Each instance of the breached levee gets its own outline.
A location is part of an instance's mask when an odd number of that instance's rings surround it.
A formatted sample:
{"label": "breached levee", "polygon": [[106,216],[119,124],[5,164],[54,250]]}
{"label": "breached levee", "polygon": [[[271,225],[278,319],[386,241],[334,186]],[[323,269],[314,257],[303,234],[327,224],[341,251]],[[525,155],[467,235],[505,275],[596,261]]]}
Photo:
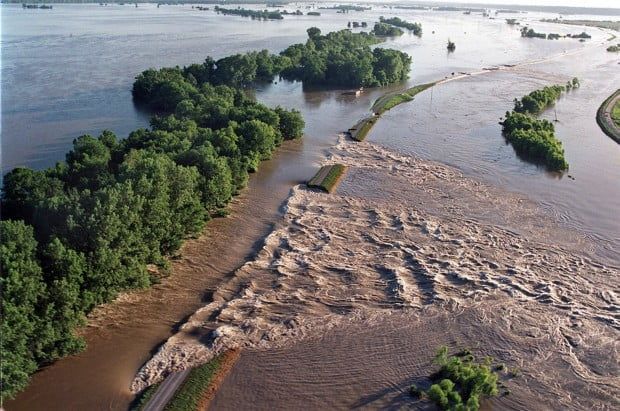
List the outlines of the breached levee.
{"label": "breached levee", "polygon": [[[465,177],[450,167],[394,153],[367,142],[355,143],[341,138],[326,163],[342,163],[349,169],[336,194],[329,195],[299,186],[293,188],[283,217],[254,260],[245,264],[215,291],[212,302],[194,314],[175,336],[171,337],[137,375],[132,387],[135,392],[164,378],[170,372],[205,362],[226,349],[239,347],[266,349],[283,346],[305,338],[313,338],[336,326],[395,312],[460,312],[473,307],[484,308],[486,301],[507,311],[485,311],[485,321],[506,322],[506,313],[547,323],[536,331],[535,325],[507,327],[508,332],[537,335],[551,339],[561,359],[576,380],[565,384],[589,383],[602,396],[619,396],[617,343],[620,339],[620,325],[617,281],[619,270],[599,263],[590,256],[588,242],[575,233],[561,230],[526,199],[490,187]],[[556,394],[568,389],[533,362],[534,354],[516,349],[512,354],[523,365],[522,371]],[[579,393],[569,394],[580,404]],[[510,346],[509,335],[503,343]]]}

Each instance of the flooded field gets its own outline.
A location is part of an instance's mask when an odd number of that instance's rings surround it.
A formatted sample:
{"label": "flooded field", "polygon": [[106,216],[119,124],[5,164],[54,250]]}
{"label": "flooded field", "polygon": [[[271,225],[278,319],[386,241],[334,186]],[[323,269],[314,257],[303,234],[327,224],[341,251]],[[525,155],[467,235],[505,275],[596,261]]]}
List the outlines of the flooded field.
{"label": "flooded field", "polygon": [[[211,303],[196,312],[140,372],[133,386],[136,391],[171,371],[202,363],[224,350],[240,347],[259,351],[259,361],[248,353],[252,366],[239,370],[239,382],[229,382],[231,393],[216,395],[217,409],[264,408],[294,381],[304,381],[310,387],[276,406],[282,409],[305,408],[309,397],[318,408],[328,390],[334,408],[352,408],[368,394],[364,370],[344,365],[350,355],[384,357],[387,349],[374,341],[391,332],[379,324],[395,312],[402,312],[401,322],[419,318],[422,324],[405,329],[388,351],[402,363],[401,368],[375,363],[377,374],[400,374],[401,379],[411,378],[410,370],[429,360],[413,353],[403,359],[399,353],[419,344],[454,342],[500,353],[502,360],[517,364],[527,379],[510,388],[520,394],[514,407],[528,409],[549,396],[577,409],[603,407],[618,401],[618,340],[620,328],[618,286],[612,286],[620,273],[620,268],[601,264],[590,257],[591,244],[555,227],[529,201],[470,180],[449,167],[397,155],[370,143],[340,142],[330,160],[348,165],[347,176],[335,196],[296,187],[288,200],[284,219],[266,240],[260,253],[219,287]],[[355,335],[357,352],[346,344],[326,345],[314,341],[322,336],[347,334],[342,328],[353,322],[364,332]],[[437,313],[458,318],[454,326],[451,319],[427,336],[428,316]],[[252,383],[263,378],[263,369],[275,368],[271,384]],[[353,387],[334,391],[323,378]],[[304,361],[313,358],[312,372],[304,367],[286,368]],[[300,340],[304,351],[282,349]],[[248,395],[240,394],[257,385],[262,388]],[[377,401],[392,401],[387,392]],[[471,328],[484,317],[476,332]],[[263,352],[277,347],[281,351]]]}
{"label": "flooded field", "polygon": [[[620,147],[597,127],[594,112],[619,83],[618,56],[605,52],[607,33],[591,27],[592,41],[524,39],[501,19],[483,19],[480,15],[380,9],[345,15],[323,10],[321,17],[288,17],[281,21],[264,22],[194,10],[189,6],[142,6],[55,5],[53,10],[23,10],[20,6],[2,5],[2,172],[20,164],[41,169],[63,158],[74,137],[108,128],[123,136],[135,128],[148,126],[148,115],[135,108],[131,100],[132,78],[145,68],[188,64],[233,53],[265,48],[275,52],[306,38],[305,28],[316,25],[324,32],[345,28],[348,20],[375,22],[381,14],[422,22],[423,37],[406,35],[385,44],[413,55],[411,79],[399,88],[505,64],[529,64],[446,82],[385,114],[361,146],[338,140],[338,134],[367,114],[372,102],[387,90],[369,90],[358,99],[342,96],[342,91],[303,90],[300,83],[281,82],[260,87],[255,94],[263,103],[301,109],[307,123],[304,141],[288,143],[251,178],[249,188],[232,204],[230,218],[213,220],[202,237],[187,243],[169,278],[150,290],[129,294],[95,311],[83,332],[89,345],[84,353],[59,361],[34,376],[31,386],[6,409],[125,409],[133,397],[130,387],[137,372],[165,340],[179,330],[159,353],[170,367],[146,366],[133,388],[139,387],[177,367],[199,362],[230,344],[249,347],[213,403],[229,410],[247,404],[279,398],[283,408],[317,404],[328,395],[334,407],[385,406],[403,401],[401,389],[427,371],[428,361],[439,342],[457,346],[480,338],[479,351],[520,367],[526,378],[513,381],[514,397],[500,400],[504,407],[522,409],[532,405],[523,392],[531,389],[544,404],[546,391],[562,397],[573,387],[577,408],[612,408],[618,393],[618,283]],[[500,134],[499,118],[512,107],[512,99],[541,86],[564,81],[577,75],[583,87],[566,95],[545,117],[558,119],[556,135],[564,144],[572,178],[550,174],[518,158]],[[336,196],[327,196],[296,186],[309,178],[323,161],[340,161],[352,166]],[[523,14],[536,30],[563,33],[581,32],[581,28],[536,22],[540,18],[558,15]],[[544,357],[555,374],[546,376],[536,366]],[[458,43],[455,54],[444,50],[448,37]],[[375,369],[367,388],[355,383]],[[316,364],[315,373],[294,364]],[[352,359],[369,362],[343,369]],[[341,386],[323,383],[341,378]],[[351,350],[336,349],[340,340]]]}

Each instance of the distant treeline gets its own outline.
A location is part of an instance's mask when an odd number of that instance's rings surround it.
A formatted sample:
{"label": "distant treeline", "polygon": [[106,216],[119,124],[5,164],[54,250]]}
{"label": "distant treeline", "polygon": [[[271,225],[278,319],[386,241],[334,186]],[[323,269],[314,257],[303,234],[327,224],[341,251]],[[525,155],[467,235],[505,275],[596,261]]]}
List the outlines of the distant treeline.
{"label": "distant treeline", "polygon": [[396,5],[390,8],[396,9],[413,10],[430,10],[430,7],[426,6],[420,6],[416,5],[410,6],[402,6]]}
{"label": "distant treeline", "polygon": [[[225,84],[239,86],[246,86],[258,81],[270,81],[278,75],[288,80],[302,81],[306,85],[322,85],[344,87],[377,86],[401,81],[407,78],[411,62],[410,57],[405,53],[391,49],[377,48],[373,50],[369,47],[381,41],[376,36],[366,33],[353,33],[348,30],[343,30],[322,35],[318,28],[309,28],[308,32],[309,40],[304,44],[293,44],[278,55],[271,55],[266,51],[234,55],[215,61],[209,58],[202,64],[195,64],[184,69],[200,84],[206,82],[214,84]],[[147,100],[157,108],[169,108],[168,105],[176,106],[183,96],[182,90],[178,90],[178,95],[171,95],[167,92],[160,98],[157,92]],[[142,101],[142,83],[138,82],[135,97]]]}
{"label": "distant treeline", "polygon": [[367,26],[367,22],[362,22],[352,21],[354,22],[349,21],[347,24],[347,27],[350,28],[360,28],[358,27],[366,28]]}
{"label": "distant treeline", "polygon": [[340,4],[342,5],[330,6],[321,6],[317,8],[322,9],[334,9],[345,12],[352,11],[362,11],[371,10],[371,7],[368,7],[356,5],[344,5]]}
{"label": "distant treeline", "polygon": [[590,39],[592,36],[584,32],[577,34],[572,34],[562,35],[555,33],[548,33],[550,34],[543,33],[539,33],[530,28],[526,26],[521,29],[521,36],[528,38],[539,38],[553,40],[564,38],[586,39]]}
{"label": "distant treeline", "polygon": [[250,17],[253,19],[269,19],[276,20],[283,19],[282,13],[279,11],[259,10],[243,9],[244,8],[229,9],[217,6],[213,9],[218,13],[226,15],[238,15],[244,17]]}
{"label": "distant treeline", "polygon": [[49,5],[43,4],[29,4],[23,3],[22,6],[23,8],[28,9],[51,9],[54,7]]}
{"label": "distant treeline", "polygon": [[457,7],[449,6],[441,6],[437,7],[433,7],[432,9],[436,11],[462,11],[479,12],[481,13],[486,11],[486,9],[482,8]]}
{"label": "distant treeline", "polygon": [[381,23],[384,23],[403,28],[407,29],[413,32],[416,36],[421,36],[422,32],[422,28],[421,24],[416,22],[412,23],[403,20],[398,17],[394,17],[386,19],[382,16],[379,19]]}
{"label": "distant treeline", "polygon": [[554,19],[542,19],[541,22],[546,22],[563,24],[572,25],[585,26],[596,27],[620,31],[620,21],[600,20],[574,20],[560,19],[556,18]]}
{"label": "distant treeline", "polygon": [[548,34],[544,33],[539,33],[534,30],[534,29],[527,27],[523,27],[521,30],[521,37],[532,38],[539,38],[546,39]]}
{"label": "distant treeline", "polygon": [[375,24],[372,33],[377,36],[388,37],[394,37],[403,35],[404,33],[400,28],[384,23],[380,22]]}
{"label": "distant treeline", "polygon": [[514,111],[506,113],[505,119],[502,123],[504,136],[513,146],[517,153],[527,159],[544,163],[550,170],[561,171],[568,169],[568,163],[565,158],[562,143],[555,137],[553,124],[547,120],[534,118],[544,110],[554,104],[564,91],[570,88],[579,87],[579,81],[575,78],[565,86],[559,85],[550,86],[533,92],[525,96],[520,100],[515,99]]}

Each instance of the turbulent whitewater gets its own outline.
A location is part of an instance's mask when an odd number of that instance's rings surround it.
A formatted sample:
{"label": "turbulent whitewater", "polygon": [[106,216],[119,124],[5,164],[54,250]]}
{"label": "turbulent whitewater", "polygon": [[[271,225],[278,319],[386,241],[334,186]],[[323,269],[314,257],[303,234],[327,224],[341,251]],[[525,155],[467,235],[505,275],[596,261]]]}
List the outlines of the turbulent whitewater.
{"label": "turbulent whitewater", "polygon": [[[211,303],[195,313],[176,335],[170,338],[138,374],[131,388],[136,392],[177,370],[203,363],[227,348],[240,347],[260,351],[278,349],[356,324],[365,329],[379,328],[401,315],[411,319],[442,317],[446,325],[454,318],[462,319],[451,325],[466,343],[486,346],[520,368],[527,379],[519,384],[543,395],[552,392],[572,407],[606,408],[620,397],[619,356],[620,327],[617,267],[595,261],[590,243],[575,232],[562,229],[527,199],[469,179],[450,167],[395,153],[367,142],[356,143],[340,138],[327,161],[347,164],[347,173],[336,194],[326,194],[299,186],[293,188],[282,220],[267,238],[257,257],[237,270],[216,290]],[[438,346],[449,330],[433,331]]]}

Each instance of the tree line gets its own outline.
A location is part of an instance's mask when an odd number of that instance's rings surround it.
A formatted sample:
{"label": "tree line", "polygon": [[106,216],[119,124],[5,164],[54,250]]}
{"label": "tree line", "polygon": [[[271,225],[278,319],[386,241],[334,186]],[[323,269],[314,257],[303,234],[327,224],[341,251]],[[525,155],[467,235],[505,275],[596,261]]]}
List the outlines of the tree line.
{"label": "tree line", "polygon": [[378,86],[402,81],[407,79],[411,63],[411,57],[402,51],[377,47],[373,49],[369,47],[382,41],[374,35],[363,32],[359,33],[353,33],[347,29],[322,35],[318,28],[310,28],[308,32],[309,38],[306,44],[296,44],[283,51],[280,56],[290,59],[291,65],[285,68],[281,74],[285,79],[302,81],[306,84],[345,87]]}
{"label": "tree line", "polygon": [[562,38],[571,38],[580,39],[582,42],[586,39],[590,39],[592,36],[584,32],[577,34],[573,34],[561,35],[557,33],[548,33],[550,34],[536,32],[531,28],[526,26],[521,29],[521,36],[528,38],[539,38],[551,40],[556,40]]}
{"label": "tree line", "polygon": [[107,130],[97,137],[86,135],[76,138],[64,161],[40,172],[27,168],[16,168],[4,176],[1,202],[2,210],[0,260],[2,296],[2,398],[9,398],[26,386],[29,375],[39,367],[84,348],[84,341],[75,334],[76,327],[84,323],[85,315],[97,305],[112,300],[120,291],[150,286],[158,277],[146,267],[167,269],[167,257],[177,252],[184,239],[199,233],[207,220],[216,215],[247,182],[249,172],[255,171],[262,160],[268,159],[283,140],[302,137],[304,122],[300,113],[279,108],[271,109],[248,98],[242,90],[222,84],[200,83],[187,71],[174,68],[146,71],[137,77],[133,93],[149,106],[162,112],[151,120],[151,129],[138,129],[122,140]]}
{"label": "tree line", "polygon": [[[301,81],[306,85],[322,85],[344,87],[379,86],[401,81],[407,78],[412,59],[405,53],[391,49],[377,48],[373,50],[369,47],[381,41],[376,36],[366,33],[353,33],[348,30],[343,30],[322,35],[318,28],[313,27],[307,30],[308,34],[307,42],[292,45],[279,54],[271,54],[266,50],[233,55],[216,60],[209,57],[201,64],[194,64],[182,69],[178,68],[146,71],[138,79],[134,87],[134,98],[140,102],[146,101],[154,109],[172,109],[190,93],[193,81],[198,85],[206,83],[215,84],[227,84],[242,87],[248,86],[256,82],[270,82],[277,76],[293,81]],[[161,77],[173,76],[174,80],[170,82],[159,82]]]}
{"label": "tree line", "polygon": [[549,121],[544,119],[538,119],[534,117],[553,104],[567,88],[578,87],[580,82],[575,78],[565,86],[555,85],[531,92],[520,100],[515,99],[514,111],[506,113],[505,118],[502,123],[504,136],[511,143],[518,154],[528,159],[543,163],[550,169],[556,171],[568,170],[568,163],[565,158],[562,143],[555,137],[553,124]]}
{"label": "tree line", "polygon": [[377,36],[390,37],[395,37],[403,35],[405,33],[399,28],[383,22],[379,22],[374,25],[373,34]]}
{"label": "tree line", "polygon": [[3,379],[0,396],[10,398],[27,385],[29,375],[41,366],[82,349],[85,343],[75,332],[96,305],[112,300],[120,291],[150,286],[168,267],[167,257],[177,252],[184,239],[198,234],[210,218],[219,214],[234,195],[247,184],[248,177],[284,140],[301,138],[305,124],[300,112],[279,107],[272,109],[249,98],[242,88],[277,75],[314,84],[332,84],[340,86],[378,85],[405,79],[409,70],[410,56],[394,50],[369,48],[379,40],[368,33],[353,34],[346,30],[322,35],[318,29],[311,27],[307,43],[293,45],[276,56],[264,51],[234,55],[189,66],[147,70],[137,76],[132,90],[134,101],[160,113],[151,119],[151,128],[134,130],[125,140],[106,130],[98,136],[83,135],[75,140],[64,161],[44,170],[17,167],[4,176],[0,205],[2,209],[0,257],[2,300],[1,346]]}
{"label": "tree line", "polygon": [[398,17],[394,17],[386,19],[382,16],[379,19],[381,23],[391,24],[390,25],[404,28],[411,31],[414,35],[421,36],[422,34],[422,24],[415,22],[411,23],[401,19]]}
{"label": "tree line", "polygon": [[215,6],[214,9],[217,13],[220,13],[224,15],[238,15],[244,17],[250,17],[253,19],[276,20],[283,19],[282,14],[278,11],[260,10],[256,10],[240,8],[232,9],[224,8],[219,6]]}

